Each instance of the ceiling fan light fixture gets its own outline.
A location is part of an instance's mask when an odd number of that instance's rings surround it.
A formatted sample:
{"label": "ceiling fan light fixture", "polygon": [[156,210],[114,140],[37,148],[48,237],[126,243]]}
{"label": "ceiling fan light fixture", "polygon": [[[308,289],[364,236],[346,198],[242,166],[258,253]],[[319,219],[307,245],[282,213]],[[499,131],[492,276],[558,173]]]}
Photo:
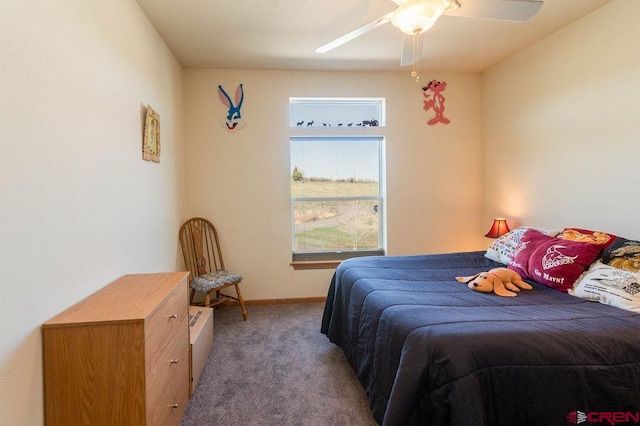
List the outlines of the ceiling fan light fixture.
{"label": "ceiling fan light fixture", "polygon": [[391,20],[392,24],[406,34],[410,35],[414,35],[422,33],[430,29],[441,15],[448,11],[457,9],[460,5],[456,0],[405,0],[397,9],[393,15]]}

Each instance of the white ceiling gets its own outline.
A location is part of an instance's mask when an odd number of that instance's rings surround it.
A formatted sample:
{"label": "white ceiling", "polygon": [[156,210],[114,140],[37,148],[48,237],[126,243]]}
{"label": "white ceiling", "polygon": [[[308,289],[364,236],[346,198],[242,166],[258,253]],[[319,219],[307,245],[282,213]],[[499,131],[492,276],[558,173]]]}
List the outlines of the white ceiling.
{"label": "white ceiling", "polygon": [[[397,5],[389,0],[136,0],[139,5],[184,68],[329,70],[400,71],[402,33],[389,23],[327,53],[319,54],[315,52],[316,48],[395,9]],[[545,0],[538,14],[525,23],[520,23],[448,16],[442,16],[432,29],[423,34],[424,40],[423,57],[419,65],[420,71],[444,71],[477,72],[485,69],[613,0]],[[464,3],[477,0],[459,0],[464,9]]]}

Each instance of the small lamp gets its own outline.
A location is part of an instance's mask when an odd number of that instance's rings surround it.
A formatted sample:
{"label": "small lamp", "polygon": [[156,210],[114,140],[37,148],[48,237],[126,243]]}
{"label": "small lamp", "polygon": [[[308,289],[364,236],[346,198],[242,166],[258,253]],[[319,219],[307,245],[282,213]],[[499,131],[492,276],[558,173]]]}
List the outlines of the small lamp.
{"label": "small lamp", "polygon": [[510,231],[505,218],[494,218],[494,220],[491,228],[484,237],[493,238],[497,238],[505,234]]}

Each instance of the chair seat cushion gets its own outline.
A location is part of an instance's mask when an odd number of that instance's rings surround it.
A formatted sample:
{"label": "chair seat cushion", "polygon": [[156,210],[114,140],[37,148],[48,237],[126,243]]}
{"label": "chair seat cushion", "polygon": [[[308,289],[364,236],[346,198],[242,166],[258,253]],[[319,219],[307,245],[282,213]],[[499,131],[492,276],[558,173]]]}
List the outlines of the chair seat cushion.
{"label": "chair seat cushion", "polygon": [[214,272],[196,277],[191,281],[191,287],[197,291],[202,292],[207,292],[213,289],[240,282],[242,280],[242,276],[230,272],[225,270],[219,270]]}

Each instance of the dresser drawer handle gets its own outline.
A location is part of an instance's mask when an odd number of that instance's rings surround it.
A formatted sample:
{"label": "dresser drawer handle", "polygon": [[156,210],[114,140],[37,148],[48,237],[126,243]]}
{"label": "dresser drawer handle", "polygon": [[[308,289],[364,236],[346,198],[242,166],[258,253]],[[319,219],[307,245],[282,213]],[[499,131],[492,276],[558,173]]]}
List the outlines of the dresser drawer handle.
{"label": "dresser drawer handle", "polygon": [[177,314],[173,313],[175,314],[170,315],[169,317],[170,319],[174,319],[177,318]]}
{"label": "dresser drawer handle", "polygon": [[176,403],[172,404],[171,404],[170,408],[178,408],[178,404]]}
{"label": "dresser drawer handle", "polygon": [[180,361],[177,359],[171,359],[170,362],[172,364],[176,364]]}

